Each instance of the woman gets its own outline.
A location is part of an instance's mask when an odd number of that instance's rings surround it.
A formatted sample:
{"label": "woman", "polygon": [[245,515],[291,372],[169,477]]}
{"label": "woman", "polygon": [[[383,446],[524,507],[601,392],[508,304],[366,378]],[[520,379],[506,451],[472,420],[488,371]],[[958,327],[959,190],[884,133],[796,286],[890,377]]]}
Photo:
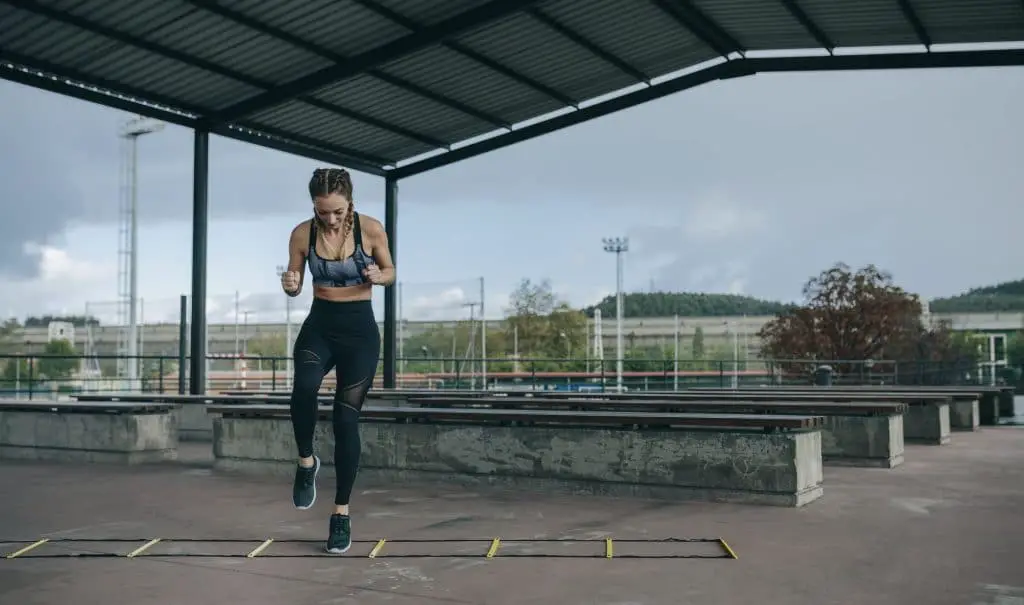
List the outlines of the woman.
{"label": "woman", "polygon": [[338,384],[333,405],[334,459],[336,477],[335,510],[330,519],[326,551],[335,554],[345,553],[352,546],[349,501],[357,472],[361,446],[358,430],[358,421],[363,402],[375,376],[380,349],[380,335],[371,305],[373,285],[390,286],[395,280],[395,271],[385,231],[379,220],[355,213],[352,195],[353,189],[349,173],[342,169],[316,169],[308,186],[314,209],[314,217],[297,225],[290,234],[288,267],[281,277],[283,290],[292,297],[302,291],[304,266],[308,262],[313,285],[314,302],[294,344],[294,377],[290,408],[299,459],[293,486],[293,504],[300,509],[310,509],[316,500],[316,480],[321,461],[313,452],[313,441],[318,412],[318,395],[323,377],[334,367]]}

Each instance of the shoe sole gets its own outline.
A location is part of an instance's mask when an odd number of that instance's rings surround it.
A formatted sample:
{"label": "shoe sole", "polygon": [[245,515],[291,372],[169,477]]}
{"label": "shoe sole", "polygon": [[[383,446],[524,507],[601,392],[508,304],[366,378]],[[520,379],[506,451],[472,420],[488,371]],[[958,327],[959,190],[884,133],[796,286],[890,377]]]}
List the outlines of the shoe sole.
{"label": "shoe sole", "polygon": [[334,548],[325,548],[325,551],[330,554],[343,554],[347,552],[351,548],[351,544],[342,549]]}
{"label": "shoe sole", "polygon": [[313,496],[309,504],[304,506],[295,504],[295,508],[299,510],[307,510],[313,507],[316,501],[317,496],[316,481],[318,474],[321,465],[319,459],[315,457],[314,475],[313,486],[312,485],[313,492]]}

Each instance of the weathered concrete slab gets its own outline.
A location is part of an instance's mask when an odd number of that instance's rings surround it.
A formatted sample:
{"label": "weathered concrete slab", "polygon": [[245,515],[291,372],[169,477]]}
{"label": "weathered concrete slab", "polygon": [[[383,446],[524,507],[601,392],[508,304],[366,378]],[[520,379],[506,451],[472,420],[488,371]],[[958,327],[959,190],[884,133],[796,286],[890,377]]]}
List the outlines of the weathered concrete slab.
{"label": "weathered concrete slab", "polygon": [[904,436],[906,442],[933,445],[944,445],[950,443],[951,439],[950,430],[950,403],[931,403],[910,405],[904,419]]}
{"label": "weathered concrete slab", "polygon": [[178,421],[173,404],[100,404],[4,401],[0,405],[0,458],[38,460],[137,463],[174,459],[177,455],[178,435]]}
{"label": "weathered concrete slab", "polygon": [[961,431],[972,431],[977,430],[980,425],[980,406],[978,397],[969,396],[967,397],[959,396],[952,396],[950,404],[950,426],[952,430]]}
{"label": "weathered concrete slab", "polygon": [[[458,483],[512,485],[522,488],[568,492],[797,506],[806,504],[822,496],[822,447],[820,431],[771,433],[686,430],[636,430],[551,427],[473,426],[445,424],[365,422],[361,424],[362,453],[361,470],[399,480],[427,478]],[[214,420],[214,450],[217,468],[259,472],[293,472],[296,459],[291,423],[287,418],[223,418]],[[332,465],[333,439],[329,422],[323,421],[317,427],[317,451],[324,464]]]}
{"label": "weathered concrete slab", "polygon": [[904,436],[904,416],[900,414],[890,415],[858,416],[824,415],[825,427],[821,430],[823,463],[829,466],[862,466],[888,468],[895,468],[904,462],[905,443]]}
{"label": "weathered concrete slab", "polygon": [[213,420],[207,412],[207,404],[203,402],[182,402],[176,411],[178,418],[178,440],[185,441],[210,442],[213,438]]}

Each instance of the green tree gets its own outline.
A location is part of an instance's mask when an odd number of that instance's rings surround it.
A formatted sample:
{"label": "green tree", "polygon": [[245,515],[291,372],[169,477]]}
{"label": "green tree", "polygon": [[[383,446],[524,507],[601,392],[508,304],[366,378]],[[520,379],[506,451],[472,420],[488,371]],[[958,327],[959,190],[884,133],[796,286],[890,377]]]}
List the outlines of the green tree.
{"label": "green tree", "polygon": [[63,339],[49,341],[44,348],[43,355],[39,358],[38,365],[39,374],[51,380],[63,380],[69,378],[79,366],[80,360],[71,342]]}
{"label": "green tree", "polygon": [[1006,353],[1008,365],[1016,367],[1024,367],[1024,331],[1017,331],[1009,338],[1006,347]]}
{"label": "green tree", "polygon": [[704,359],[705,352],[704,333],[701,326],[697,326],[695,329],[692,341],[692,350],[691,355],[694,360],[700,360]]}
{"label": "green tree", "polygon": [[268,333],[249,339],[246,344],[246,350],[248,355],[253,356],[259,356],[273,358],[290,357],[287,347],[286,334]]}
{"label": "green tree", "polygon": [[[770,315],[782,312],[793,306],[785,303],[759,299],[747,296],[728,294],[656,292],[652,293],[628,293],[623,296],[623,314],[627,317],[663,317],[675,315],[694,317],[754,315]],[[613,294],[582,310],[589,317],[593,317],[595,309],[600,310],[604,317],[614,317],[616,298]]]}

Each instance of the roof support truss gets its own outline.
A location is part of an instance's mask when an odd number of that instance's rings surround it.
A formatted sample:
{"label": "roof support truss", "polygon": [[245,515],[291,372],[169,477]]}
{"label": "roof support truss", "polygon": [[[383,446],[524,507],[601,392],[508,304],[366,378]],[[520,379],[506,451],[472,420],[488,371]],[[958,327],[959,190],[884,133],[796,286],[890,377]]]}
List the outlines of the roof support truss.
{"label": "roof support truss", "polygon": [[[223,6],[212,0],[187,0],[190,4],[261,33],[277,39],[339,64],[351,59],[324,48],[301,37],[268,25],[243,13]],[[500,118],[447,97],[403,79],[386,73],[378,69],[371,69],[366,73],[391,85],[441,104],[474,118],[497,127],[507,128],[511,125]]]}
{"label": "roof support truss", "polygon": [[924,45],[926,49],[930,50],[933,43],[931,37],[927,31],[923,23],[920,19],[910,0],[897,0],[901,10],[908,22],[910,23],[922,45]]}
{"label": "roof support truss", "polygon": [[352,57],[343,63],[323,69],[211,114],[207,118],[214,122],[231,122],[357,75],[479,27],[525,8],[538,0],[492,0],[484,4],[366,52]]}
{"label": "roof support truss", "polygon": [[463,146],[446,153],[425,158],[389,171],[396,178],[405,178],[604,116],[716,80],[748,76],[759,73],[780,72],[836,71],[1001,66],[1024,66],[1024,49],[989,51],[959,51],[916,53],[892,53],[882,54],[749,58],[726,62],[611,99],[485,140]]}
{"label": "roof support truss", "polygon": [[[554,89],[528,77],[459,43],[452,40],[445,40],[440,43],[445,47],[513,80],[567,106],[578,107],[579,102]],[[422,26],[415,21],[405,16],[379,4],[373,0],[352,0],[360,5],[414,32],[424,31]]]}
{"label": "roof support truss", "polygon": [[836,45],[799,5],[797,0],[780,0],[785,8],[817,42],[822,47],[832,54]]}
{"label": "roof support truss", "polygon": [[740,43],[729,34],[720,26],[704,14],[688,0],[652,0],[654,4],[688,30],[717,53],[728,59],[734,53],[744,56],[745,50]]}
{"label": "roof support truss", "polygon": [[[265,90],[273,89],[272,84],[236,71],[174,49],[126,34],[120,31],[55,8],[41,4],[33,0],[2,0],[13,6],[84,30],[93,32],[120,43],[142,49],[215,74]],[[448,143],[427,135],[387,123],[381,120],[312,97],[300,96],[297,99],[311,106],[411,139],[436,148],[448,148]]]}

